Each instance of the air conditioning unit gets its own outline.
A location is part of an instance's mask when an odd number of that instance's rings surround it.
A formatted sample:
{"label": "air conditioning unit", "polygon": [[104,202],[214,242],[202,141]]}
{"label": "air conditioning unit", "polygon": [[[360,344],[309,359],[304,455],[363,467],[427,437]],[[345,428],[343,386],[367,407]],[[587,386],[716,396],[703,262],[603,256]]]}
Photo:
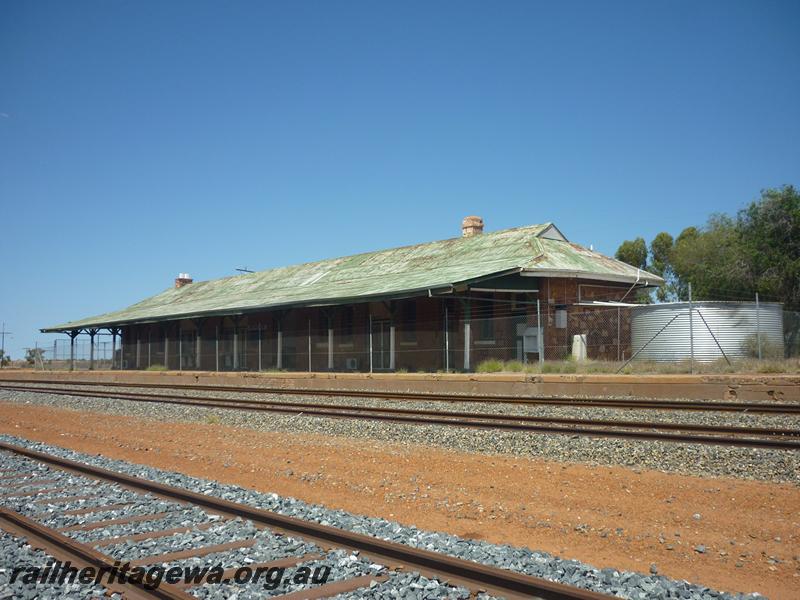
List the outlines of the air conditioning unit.
{"label": "air conditioning unit", "polygon": [[347,358],[346,361],[346,369],[349,370],[357,370],[358,368],[358,359],[356,358]]}

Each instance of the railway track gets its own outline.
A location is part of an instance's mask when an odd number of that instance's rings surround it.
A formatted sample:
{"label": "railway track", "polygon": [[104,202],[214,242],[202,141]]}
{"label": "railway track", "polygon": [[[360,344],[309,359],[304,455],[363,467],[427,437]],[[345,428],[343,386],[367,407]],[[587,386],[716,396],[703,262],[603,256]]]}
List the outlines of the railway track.
{"label": "railway track", "polygon": [[750,427],[596,419],[582,419],[486,413],[426,410],[422,409],[332,405],[323,403],[287,402],[238,398],[218,398],[160,393],[114,392],[63,387],[58,388],[0,383],[0,389],[95,398],[117,399],[130,401],[180,405],[229,410],[240,410],[333,418],[382,421],[418,425],[436,425],[537,433],[587,436],[763,448],[782,450],[800,450],[800,429]]}
{"label": "railway track", "polygon": [[281,395],[362,398],[407,401],[496,403],[523,405],[544,405],[669,410],[793,414],[800,414],[800,405],[783,402],[747,402],[668,400],[646,400],[634,398],[601,398],[524,397],[509,395],[440,394],[433,393],[353,390],[211,385],[191,383],[164,383],[120,382],[44,380],[33,380],[4,377],[0,380],[0,387],[10,383],[25,384],[70,385],[162,389],[229,392]]}
{"label": "railway track", "polygon": [[[365,570],[315,587],[272,596],[287,600],[322,598],[382,584],[392,585],[392,578],[412,571],[468,590],[471,598],[483,592],[505,598],[538,598],[550,600],[601,600],[610,596],[353,532],[230,501],[22,447],[0,441],[0,528],[27,539],[31,545],[59,560],[70,560],[75,567],[113,568],[126,560],[133,566],[180,565],[184,561],[213,556],[219,563],[233,565],[224,569],[223,588],[226,596],[242,589],[235,581],[238,563],[225,555],[246,548],[259,548],[263,540],[290,549],[249,565],[250,570],[297,566],[324,561],[330,553],[343,552],[358,557]],[[240,518],[259,529],[256,535],[223,544],[196,546],[181,552],[154,554],[151,546],[138,547],[155,539],[167,539],[185,530],[211,529],[212,519],[224,524]],[[191,594],[191,584],[164,582],[153,590],[141,582],[118,582],[108,585],[103,581],[106,588],[127,598],[185,600],[198,597]],[[183,527],[135,533],[137,524],[162,518],[166,510],[179,511],[190,507],[202,516],[199,523]],[[133,507],[122,519],[102,520],[107,511],[127,505]],[[78,497],[86,501],[89,507],[79,510],[62,510]],[[67,481],[81,485],[81,497],[61,486]],[[93,541],[82,542],[75,538],[93,531]],[[159,505],[148,512],[140,508],[158,500]],[[9,509],[9,505],[24,506],[24,510]],[[80,523],[68,520],[81,514]],[[116,534],[103,535],[113,527]],[[121,547],[128,555],[118,554]]]}

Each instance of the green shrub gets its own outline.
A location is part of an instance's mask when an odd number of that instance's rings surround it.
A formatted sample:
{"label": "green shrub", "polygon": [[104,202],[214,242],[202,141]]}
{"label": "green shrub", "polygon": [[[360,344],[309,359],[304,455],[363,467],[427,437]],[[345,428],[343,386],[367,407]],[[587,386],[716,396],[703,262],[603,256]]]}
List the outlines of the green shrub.
{"label": "green shrub", "polygon": [[[714,373],[733,373],[737,371],[735,363],[729,365],[727,360],[721,358],[709,363],[703,365],[709,372]],[[704,368],[703,372],[706,372]]]}
{"label": "green shrub", "polygon": [[562,361],[547,361],[542,365],[541,372],[544,373],[556,374],[561,373],[577,373],[581,364],[570,360],[564,360]]}
{"label": "green shrub", "polygon": [[[514,373],[573,374],[577,373],[596,374],[604,373],[615,374],[624,363],[620,361],[589,360],[585,361],[578,361],[566,359],[546,361],[541,365],[536,361],[526,364],[516,360],[504,361],[496,359],[489,359],[478,364],[475,371],[479,373]],[[718,373],[722,374],[739,373],[800,373],[800,361],[796,359],[731,359],[733,364],[729,365],[723,357],[710,362],[694,361],[694,373]],[[671,362],[647,361],[643,360],[630,363],[620,372],[624,374],[681,374],[690,373],[692,369],[689,359]]]}
{"label": "green shrub", "polygon": [[478,364],[476,368],[476,372],[481,373],[491,373],[502,372],[504,369],[504,365],[502,361],[495,359],[490,359],[482,362]]}
{"label": "green shrub", "polygon": [[783,373],[788,371],[786,363],[783,361],[767,361],[763,360],[759,362],[756,368],[758,373]]}
{"label": "green shrub", "polygon": [[147,367],[146,371],[168,371],[167,367],[161,364],[154,364]]}
{"label": "green shrub", "polygon": [[591,361],[587,361],[582,364],[581,368],[582,372],[589,373],[615,373],[621,363],[613,362]]}
{"label": "green shrub", "polygon": [[[783,354],[779,346],[775,344],[763,334],[761,334],[761,353],[762,359],[776,359],[783,358]],[[758,358],[758,334],[750,334],[742,343],[742,348],[751,358]]]}

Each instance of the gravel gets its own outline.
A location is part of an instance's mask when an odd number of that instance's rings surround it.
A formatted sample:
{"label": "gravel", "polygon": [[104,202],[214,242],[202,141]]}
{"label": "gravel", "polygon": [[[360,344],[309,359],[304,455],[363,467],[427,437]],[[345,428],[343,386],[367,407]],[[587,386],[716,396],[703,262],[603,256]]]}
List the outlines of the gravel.
{"label": "gravel", "polygon": [[79,530],[66,533],[71,537],[80,542],[90,544],[92,542],[109,539],[125,535],[134,535],[184,527],[188,530],[200,524],[219,517],[209,515],[201,509],[196,507],[190,507],[185,510],[181,510],[170,513],[163,518],[124,524],[115,525],[84,531]]}
{"label": "gravel", "polygon": [[187,531],[168,536],[136,541],[127,540],[114,545],[106,545],[101,548],[103,553],[121,561],[131,561],[146,557],[231,542],[238,540],[244,541],[256,535],[258,531],[252,523],[244,522],[240,519],[225,521],[220,521],[207,529],[191,528]]}
{"label": "gravel", "polygon": [[[44,493],[51,489],[72,487],[96,489],[100,486],[105,485],[95,480],[75,475],[66,471],[54,470],[47,466],[40,463],[31,464],[25,463],[19,457],[11,457],[9,464],[17,464],[13,461],[19,461],[20,466],[24,464],[26,469],[24,479],[0,480],[0,493],[17,494],[40,490]],[[41,483],[40,479],[53,482],[51,483]]]}
{"label": "gravel", "polygon": [[105,510],[78,515],[49,514],[45,517],[42,513],[34,512],[27,514],[49,528],[63,528],[94,523],[101,521],[124,518],[128,518],[132,516],[147,515],[178,510],[181,506],[176,503],[164,501],[153,498],[146,498],[135,501],[131,504],[117,509]]}
{"label": "gravel", "polygon": [[257,529],[251,522],[235,519],[222,522],[207,530],[194,529],[188,532],[165,537],[133,542],[129,541],[99,548],[103,553],[123,561],[131,561],[164,554],[237,541],[257,540],[254,546],[223,553],[213,553],[202,557],[190,558],[169,564],[171,566],[189,566],[207,564],[211,565],[220,564],[225,568],[245,566],[251,562],[269,561],[291,556],[301,556],[308,553],[322,551],[314,545],[289,537],[278,535],[270,531]]}
{"label": "gravel", "polygon": [[[99,412],[172,422],[178,421],[216,423],[258,430],[343,436],[404,444],[423,444],[461,451],[534,457],[562,462],[637,468],[696,475],[735,477],[780,482],[800,483],[800,453],[791,451],[664,442],[488,430],[431,425],[410,425],[384,422],[278,414],[149,403],[112,399],[57,396],[41,393],[0,390],[0,400],[21,403],[32,403],[81,411]],[[623,418],[629,420],[659,420],[705,424],[800,428],[800,417],[790,416],[692,412],[615,410],[595,408],[572,408],[540,406],[491,405],[481,406],[481,410],[548,416],[570,416],[578,418]],[[366,403],[365,399],[310,397],[281,397],[281,402],[290,400],[335,403]],[[445,410],[476,410],[475,403],[446,403]],[[413,403],[402,405],[442,409],[442,403]],[[265,400],[274,397],[268,394],[241,394],[241,396]],[[381,401],[369,400],[369,405],[380,405]]]}
{"label": "gravel", "polygon": [[[694,600],[714,598],[739,598],[744,596],[726,594],[683,581],[672,580],[658,575],[595,568],[587,564],[528,549],[463,539],[448,534],[425,531],[386,520],[355,515],[310,504],[291,498],[286,498],[152,468],[85,454],[1,434],[0,440],[109,469],[183,488],[208,495],[246,504],[372,536],[503,568],[622,597],[637,599],[664,598],[684,598]],[[245,552],[231,557],[226,554],[225,561],[232,565],[238,560],[245,564],[245,559],[261,560],[251,553]],[[211,555],[201,558],[202,562],[219,561],[222,557]],[[0,453],[0,461],[7,462],[7,453]],[[397,597],[389,590],[386,597]],[[761,597],[756,594],[747,597]]]}
{"label": "gravel", "polygon": [[[155,520],[70,533],[80,541],[89,542],[165,528],[187,526],[186,531],[167,536],[135,541],[128,540],[112,545],[95,546],[101,553],[121,562],[140,560],[165,554],[238,541],[256,542],[251,546],[160,564],[164,571],[175,566],[186,568],[202,567],[227,569],[245,567],[288,557],[301,557],[311,554],[323,555],[317,560],[301,562],[285,571],[289,574],[273,589],[268,589],[266,577],[261,581],[244,584],[233,583],[196,586],[188,591],[198,598],[264,598],[313,587],[316,583],[295,582],[292,578],[301,568],[308,568],[311,574],[328,571],[326,583],[367,575],[379,575],[387,572],[384,566],[359,558],[357,554],[346,551],[326,552],[313,544],[266,530],[259,530],[250,522],[239,519],[223,520],[194,507]],[[128,501],[138,507],[157,502],[155,498],[83,477],[77,477],[23,457],[1,452],[3,470],[15,470],[55,482],[47,486],[82,486],[101,496],[96,502],[104,504]],[[23,500],[11,496],[4,499],[5,506],[47,523],[53,522],[48,516],[51,508],[57,506],[64,510],[83,507],[85,500],[70,500],[46,505],[40,511],[31,503],[49,495],[50,488],[29,479],[11,480],[0,486],[2,491],[24,489],[40,489],[41,493]],[[96,597],[104,592],[103,586],[59,586],[25,585],[16,581],[0,599],[21,598],[83,598]],[[455,598],[468,597],[468,591],[423,578],[417,574],[406,574],[393,580],[397,584],[424,591],[427,598]],[[8,569],[25,564],[20,548],[25,547],[24,540],[17,540],[17,547],[4,549],[3,556],[10,560]],[[104,511],[102,516],[115,518],[129,514],[128,508],[116,511]],[[383,586],[374,593],[396,598],[397,590]],[[96,521],[94,513],[75,517],[79,524]],[[200,529],[194,525],[216,521],[209,528]],[[48,557],[40,553],[37,565],[44,565]],[[4,571],[0,570],[0,583],[4,583]],[[146,568],[150,569],[159,563],[150,562]],[[404,593],[404,597],[417,597]],[[6,591],[0,586],[0,594]]]}
{"label": "gravel", "polygon": [[[270,402],[279,402],[283,404],[323,404],[333,406],[350,406],[384,408],[402,408],[451,412],[467,412],[476,414],[517,415],[540,417],[560,417],[580,419],[601,419],[721,425],[800,428],[800,415],[702,411],[635,409],[546,405],[529,405],[492,401],[483,402],[463,401],[390,400],[378,398],[314,395],[302,395],[181,389],[135,388],[107,386],[45,385],[36,383],[36,387],[47,387],[56,390],[79,389],[95,393],[109,392],[124,393],[163,393],[177,396]],[[16,392],[12,390],[0,390],[5,393],[34,394],[39,392]],[[629,400],[633,398],[626,397],[618,399]],[[143,403],[150,406],[154,403]]]}
{"label": "gravel", "polygon": [[[312,570],[330,568],[327,583],[368,575],[378,575],[385,571],[384,567],[359,558],[356,554],[341,550],[328,553],[323,559],[297,565],[310,567]],[[305,584],[294,583],[290,577],[284,577],[280,585],[273,590],[265,589],[263,583],[256,582],[249,584],[235,586],[237,600],[257,599],[285,594],[308,588]],[[191,589],[190,593],[200,598],[224,600],[230,598],[231,585],[208,585]],[[286,568],[287,576],[296,573],[296,568]],[[419,576],[411,575],[415,580]]]}
{"label": "gravel", "polygon": [[[434,579],[429,579],[416,574],[393,573],[387,581],[382,583],[376,583],[367,588],[335,596],[333,600],[354,600],[359,599],[394,600],[401,598],[405,600],[423,600],[434,597],[458,600],[466,599],[470,597],[469,591],[464,588],[456,587],[451,587]],[[476,596],[482,600],[491,600],[491,596],[484,594]],[[402,590],[402,594],[398,594],[398,590]]]}
{"label": "gravel", "polygon": [[[0,531],[0,600],[20,599],[24,600],[33,599],[45,600],[56,599],[66,600],[105,597],[107,590],[101,585],[85,585],[78,582],[70,583],[66,580],[63,584],[53,583],[24,583],[22,575],[18,575],[15,581],[11,583],[13,568],[44,567],[49,563],[53,563],[54,559],[43,552],[35,549],[28,545],[24,538],[16,537]],[[111,598],[118,600],[122,597],[114,593]]]}

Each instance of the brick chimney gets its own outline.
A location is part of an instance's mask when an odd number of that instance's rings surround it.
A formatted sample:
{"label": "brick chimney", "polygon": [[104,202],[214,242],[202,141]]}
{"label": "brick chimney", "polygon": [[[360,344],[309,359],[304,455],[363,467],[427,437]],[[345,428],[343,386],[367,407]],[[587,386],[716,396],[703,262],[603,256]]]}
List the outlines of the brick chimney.
{"label": "brick chimney", "polygon": [[174,281],[176,289],[192,283],[193,280],[188,273],[179,273],[178,277]]}
{"label": "brick chimney", "polygon": [[462,237],[470,237],[481,234],[483,231],[484,223],[482,218],[477,216],[466,216],[462,222]]}

